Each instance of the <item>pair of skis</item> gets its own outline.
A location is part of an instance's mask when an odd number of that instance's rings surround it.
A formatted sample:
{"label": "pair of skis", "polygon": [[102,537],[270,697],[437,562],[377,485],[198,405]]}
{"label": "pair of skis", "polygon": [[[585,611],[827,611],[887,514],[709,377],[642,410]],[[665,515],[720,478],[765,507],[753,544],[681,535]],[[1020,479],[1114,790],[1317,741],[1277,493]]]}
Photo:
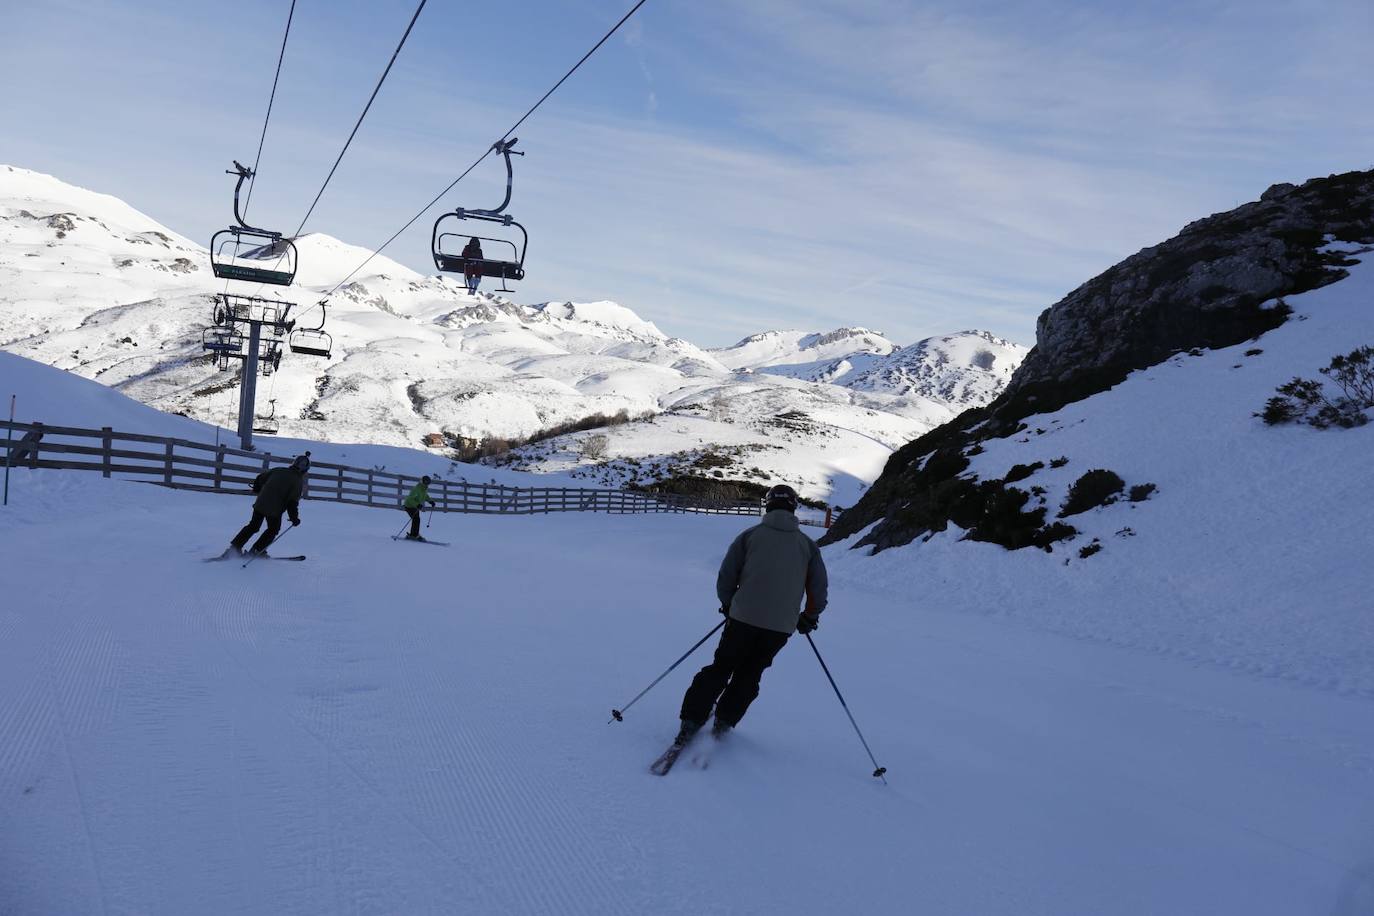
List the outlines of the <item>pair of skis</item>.
{"label": "pair of skis", "polygon": [[[249,562],[252,559],[275,560],[296,562],[308,559],[305,555],[287,556],[272,556],[264,554],[256,557],[257,558],[249,557]],[[219,556],[205,558],[202,562],[217,562],[229,559],[239,559],[245,556],[244,554],[235,554],[227,551]],[[249,565],[245,561],[244,566]]]}
{"label": "pair of skis", "polygon": [[419,543],[445,547],[450,546],[449,542],[443,542],[426,538],[411,538],[399,535],[393,535],[392,539],[396,541],[407,541],[415,543]]}

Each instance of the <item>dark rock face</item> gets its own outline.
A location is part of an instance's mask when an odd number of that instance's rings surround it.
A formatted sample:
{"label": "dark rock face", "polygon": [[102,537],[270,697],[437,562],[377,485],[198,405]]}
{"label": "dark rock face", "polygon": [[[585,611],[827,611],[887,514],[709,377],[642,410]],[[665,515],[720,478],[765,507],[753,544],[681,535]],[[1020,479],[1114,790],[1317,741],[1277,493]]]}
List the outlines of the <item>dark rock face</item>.
{"label": "dark rock face", "polygon": [[[910,542],[929,531],[943,530],[950,519],[948,496],[965,450],[983,439],[1010,435],[1027,415],[1050,411],[1112,387],[1133,370],[1155,365],[1182,349],[1228,347],[1277,327],[1288,316],[1287,308],[1260,308],[1264,303],[1331,283],[1346,276],[1338,257],[1319,252],[1326,237],[1374,245],[1374,172],[1353,172],[1309,181],[1300,186],[1280,184],[1269,188],[1259,201],[1188,224],[1175,238],[1133,255],[1077,289],[1039,316],[1036,344],[999,398],[987,407],[971,410],[903,447],[890,458],[882,476],[856,506],[846,512],[822,543],[843,539],[876,522],[881,522],[859,543],[877,550]],[[965,501],[961,515],[972,511]]]}

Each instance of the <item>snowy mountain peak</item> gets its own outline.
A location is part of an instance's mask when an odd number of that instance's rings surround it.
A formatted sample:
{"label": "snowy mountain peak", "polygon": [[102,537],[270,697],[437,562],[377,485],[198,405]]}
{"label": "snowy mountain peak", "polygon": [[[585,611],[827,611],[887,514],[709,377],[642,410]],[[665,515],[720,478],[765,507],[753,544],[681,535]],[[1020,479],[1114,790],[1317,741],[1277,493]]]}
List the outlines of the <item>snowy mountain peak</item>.
{"label": "snowy mountain peak", "polygon": [[360,275],[365,278],[380,276],[399,281],[420,281],[424,276],[385,255],[374,255],[370,249],[350,244],[324,233],[307,233],[294,240],[299,255],[296,281],[298,285],[312,287],[328,287],[338,283],[365,262],[367,262]]}
{"label": "snowy mountain peak", "polygon": [[880,333],[861,327],[843,327],[832,331],[808,335],[799,342],[802,349],[813,349],[842,342],[854,345],[858,349],[879,353],[889,352],[896,347]]}
{"label": "snowy mountain peak", "polygon": [[630,331],[635,334],[662,340],[668,339],[653,323],[643,319],[630,309],[612,301],[603,300],[589,303],[557,302],[548,302],[532,307],[533,311],[547,318],[567,322],[575,322],[604,328]]}
{"label": "snowy mountain peak", "polygon": [[815,364],[865,354],[885,355],[897,349],[897,345],[880,334],[861,327],[845,327],[825,332],[811,332],[796,330],[767,331],[747,337],[730,347],[713,350],[712,354],[722,363],[730,368],[757,371],[766,367],[797,366]]}

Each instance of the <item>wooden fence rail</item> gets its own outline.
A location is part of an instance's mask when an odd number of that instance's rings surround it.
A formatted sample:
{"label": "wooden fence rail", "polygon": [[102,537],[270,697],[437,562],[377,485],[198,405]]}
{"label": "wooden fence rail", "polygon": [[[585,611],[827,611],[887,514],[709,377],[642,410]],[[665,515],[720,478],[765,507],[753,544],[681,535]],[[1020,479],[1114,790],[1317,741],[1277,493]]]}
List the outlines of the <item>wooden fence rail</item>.
{"label": "wooden fence rail", "polygon": [[[99,472],[104,477],[130,478],[172,488],[242,495],[249,492],[256,475],[275,466],[289,466],[291,458],[180,439],[116,431],[108,427],[96,429],[17,423],[0,420],[0,447],[13,467]],[[493,514],[539,514],[570,511],[620,513],[689,513],[756,516],[762,512],[758,501],[722,502],[693,497],[622,490],[563,487],[517,487],[443,480],[433,476],[429,492],[437,504],[434,511]],[[306,478],[304,498],[383,508],[398,508],[420,476],[314,461]]]}

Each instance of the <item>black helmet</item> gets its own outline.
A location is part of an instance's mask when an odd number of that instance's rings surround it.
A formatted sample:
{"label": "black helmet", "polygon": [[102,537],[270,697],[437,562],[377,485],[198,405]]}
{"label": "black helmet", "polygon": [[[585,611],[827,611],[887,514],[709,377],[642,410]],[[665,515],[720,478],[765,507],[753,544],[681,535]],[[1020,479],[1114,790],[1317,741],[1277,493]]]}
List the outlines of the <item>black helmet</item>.
{"label": "black helmet", "polygon": [[310,466],[310,452],[308,451],[303,454],[296,457],[291,464],[291,468],[304,473],[308,471]]}
{"label": "black helmet", "polygon": [[786,485],[777,485],[769,489],[765,497],[765,507],[766,511],[781,509],[791,512],[796,512],[799,500],[798,495],[794,489]]}
{"label": "black helmet", "polygon": [[421,482],[426,485],[430,484],[431,480],[430,476],[426,475],[421,477]]}

